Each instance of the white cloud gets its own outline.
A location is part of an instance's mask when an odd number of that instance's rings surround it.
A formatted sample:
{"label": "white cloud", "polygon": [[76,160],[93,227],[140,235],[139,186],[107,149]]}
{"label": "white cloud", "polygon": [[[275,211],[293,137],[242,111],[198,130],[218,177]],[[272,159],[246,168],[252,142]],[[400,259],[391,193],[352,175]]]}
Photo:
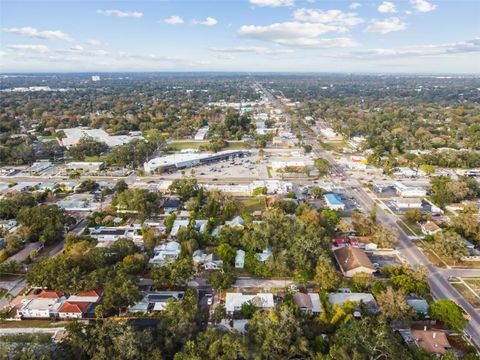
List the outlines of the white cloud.
{"label": "white cloud", "polygon": [[194,21],[195,24],[198,24],[208,26],[213,26],[217,24],[218,22],[215,18],[209,17],[208,16],[205,20],[201,21]]}
{"label": "white cloud", "polygon": [[211,48],[210,50],[215,52],[226,53],[251,53],[263,55],[272,55],[292,53],[295,52],[291,49],[273,49],[264,47],[250,46],[235,46],[237,47],[219,48]]}
{"label": "white cloud", "polygon": [[436,9],[437,5],[427,2],[429,1],[423,0],[410,0],[411,3],[415,9],[416,10],[420,12],[430,12]]}
{"label": "white cloud", "polygon": [[293,6],[295,1],[296,0],[250,0],[250,4],[257,6],[264,7],[276,7],[289,6]]}
{"label": "white cloud", "polygon": [[47,46],[43,45],[20,44],[12,44],[14,45],[9,45],[6,47],[10,49],[17,50],[31,52],[40,53],[44,54],[49,52],[49,48]]}
{"label": "white cloud", "polygon": [[254,38],[260,40],[273,42],[281,45],[307,47],[341,47],[356,46],[355,42],[350,37],[335,38],[325,39],[319,38],[320,35],[339,30],[336,26],[326,24],[318,23],[285,22],[283,23],[275,23],[267,26],[245,25],[239,29],[239,34],[244,37]]}
{"label": "white cloud", "polygon": [[184,21],[182,17],[175,15],[173,15],[163,20],[164,23],[170,25],[179,25],[184,23]]}
{"label": "white cloud", "polygon": [[136,11],[129,11],[131,12],[113,9],[109,9],[105,10],[100,9],[96,11],[99,15],[100,14],[108,16],[127,17],[139,18],[143,16],[143,13]]}
{"label": "white cloud", "polygon": [[365,21],[355,13],[351,12],[346,13],[340,10],[326,10],[326,11],[318,9],[306,9],[302,8],[294,11],[293,15],[294,19],[299,21],[308,22],[331,25],[337,27],[337,31],[343,32],[348,31],[348,28],[352,27],[359,24]]}
{"label": "white cloud", "polygon": [[84,48],[80,45],[75,45],[71,47],[70,46],[70,50],[74,52],[80,52],[84,50]]}
{"label": "white cloud", "polygon": [[362,6],[361,5],[361,4],[357,2],[354,2],[350,4],[349,8],[352,9],[356,9]]}
{"label": "white cloud", "polygon": [[87,45],[94,46],[100,46],[101,44],[102,43],[98,40],[94,39],[89,39],[85,42]]}
{"label": "white cloud", "polygon": [[464,53],[480,52],[480,38],[476,38],[468,41],[448,44],[428,45],[410,47],[392,48],[389,49],[385,48],[379,48],[354,51],[350,53],[354,57],[363,59],[376,58],[387,58],[410,57],[418,57],[441,56]]}
{"label": "white cloud", "polygon": [[397,11],[396,6],[393,2],[385,1],[378,6],[377,10],[381,13],[396,13]]}
{"label": "white cloud", "polygon": [[67,34],[61,31],[57,30],[47,30],[41,31],[33,27],[22,27],[20,28],[8,28],[2,29],[6,32],[33,38],[48,39],[57,40],[72,41],[72,38]]}
{"label": "white cloud", "polygon": [[379,33],[384,34],[392,32],[402,31],[406,29],[406,23],[402,21],[396,17],[392,17],[384,20],[372,20],[368,26],[365,31],[368,32],[375,32]]}

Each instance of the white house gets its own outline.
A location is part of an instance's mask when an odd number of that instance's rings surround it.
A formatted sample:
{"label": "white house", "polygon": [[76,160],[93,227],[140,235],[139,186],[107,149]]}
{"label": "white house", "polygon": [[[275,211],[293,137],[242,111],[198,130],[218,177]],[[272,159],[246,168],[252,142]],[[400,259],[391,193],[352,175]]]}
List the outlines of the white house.
{"label": "white house", "polygon": [[235,260],[235,268],[242,269],[244,268],[245,255],[245,251],[240,249],[238,251],[237,249]]}
{"label": "white house", "polygon": [[304,293],[298,292],[293,295],[293,300],[296,305],[303,311],[307,313],[319,314],[321,311],[321,307],[320,298],[318,293]]}
{"label": "white house", "polygon": [[57,316],[59,309],[65,300],[65,297],[60,293],[53,291],[47,291],[43,290],[37,297],[24,302],[18,312],[22,318],[27,318],[48,319]]}
{"label": "white house", "polygon": [[154,248],[154,255],[149,261],[150,264],[158,265],[162,265],[170,262],[175,260],[179,257],[181,250],[181,245],[177,242],[173,241],[166,244],[162,244]]}
{"label": "white house", "polygon": [[393,200],[395,207],[399,210],[416,208],[417,209],[421,209],[422,207],[422,199],[416,198],[396,198]]}
{"label": "white house", "polygon": [[244,220],[240,216],[236,216],[236,217],[229,221],[226,221],[225,224],[226,225],[233,228],[243,228],[245,224]]}
{"label": "white house", "polygon": [[256,256],[257,260],[263,263],[267,261],[272,255],[272,251],[270,247],[268,247],[265,249],[260,253],[256,253]]}
{"label": "white house", "polygon": [[433,235],[436,233],[441,231],[441,228],[434,222],[430,220],[420,224],[421,228],[423,234],[428,235]]}
{"label": "white house", "polygon": [[250,295],[239,293],[226,293],[225,302],[225,306],[227,313],[232,314],[241,310],[242,305],[246,303],[250,303],[254,305],[258,308],[273,308],[275,305],[273,295],[272,293],[259,293],[255,295]]}
{"label": "white house", "polygon": [[410,187],[398,182],[397,181],[394,185],[394,186],[398,195],[402,197],[413,198],[421,198],[426,197],[427,193],[428,192],[424,189],[415,187]]}

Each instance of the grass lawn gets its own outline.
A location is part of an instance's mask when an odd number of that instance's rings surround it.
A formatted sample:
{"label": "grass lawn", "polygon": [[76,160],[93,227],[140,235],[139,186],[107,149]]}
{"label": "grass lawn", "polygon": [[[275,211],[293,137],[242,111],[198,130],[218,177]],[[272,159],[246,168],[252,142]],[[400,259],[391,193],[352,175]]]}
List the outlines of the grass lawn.
{"label": "grass lawn", "polygon": [[57,321],[43,320],[23,320],[19,321],[0,321],[0,328],[27,328],[31,327],[42,328],[47,328],[64,327],[68,322],[61,321]]}
{"label": "grass lawn", "polygon": [[464,282],[468,284],[475,292],[476,294],[480,296],[480,278],[463,278]]}
{"label": "grass lawn", "polygon": [[249,212],[250,213],[254,211],[260,210],[261,211],[265,210],[265,202],[263,198],[261,197],[246,197],[244,198],[238,198],[238,201],[241,203],[243,207],[245,212]]}
{"label": "grass lawn", "polygon": [[471,292],[465,284],[461,283],[452,283],[452,285],[473,307],[478,308],[480,307],[480,299]]}
{"label": "grass lawn", "polygon": [[415,236],[418,235],[414,233],[401,221],[397,221],[397,224],[407,235],[411,236]]}
{"label": "grass lawn", "polygon": [[82,161],[89,162],[105,162],[107,157],[105,156],[88,156]]}

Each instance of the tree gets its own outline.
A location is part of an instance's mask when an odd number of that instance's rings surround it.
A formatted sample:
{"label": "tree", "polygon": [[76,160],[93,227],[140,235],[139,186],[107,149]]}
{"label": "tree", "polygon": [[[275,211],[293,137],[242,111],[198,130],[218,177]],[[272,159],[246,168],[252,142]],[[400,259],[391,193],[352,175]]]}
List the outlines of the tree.
{"label": "tree", "polygon": [[382,280],[376,280],[372,285],[371,290],[372,294],[376,297],[380,295],[381,293],[385,292],[387,288],[385,284]]}
{"label": "tree", "polygon": [[221,322],[226,316],[226,309],[224,305],[223,304],[219,304],[214,307],[211,317],[212,322],[215,324],[217,324]]}
{"label": "tree", "polygon": [[259,187],[252,190],[252,196],[266,195],[267,193],[267,187]]}
{"label": "tree", "polygon": [[318,186],[312,186],[312,188],[310,190],[311,195],[316,199],[320,198],[325,192],[323,189]]}
{"label": "tree", "polygon": [[216,272],[211,275],[210,276],[207,281],[215,290],[225,290],[231,287],[231,285],[235,282],[236,278],[235,273],[229,269],[225,270],[224,268],[224,270],[217,272]]}
{"label": "tree", "polygon": [[329,257],[325,255],[321,255],[318,260],[315,270],[314,282],[319,289],[327,291],[333,291],[337,289],[341,281],[341,279],[338,274],[334,265]]}
{"label": "tree", "polygon": [[91,192],[97,189],[99,186],[94,180],[88,179],[83,181],[79,184],[79,186],[74,191],[78,193]]}
{"label": "tree", "polygon": [[160,210],[160,205],[161,195],[157,193],[150,192],[146,189],[138,189],[128,189],[116,194],[112,202],[112,205],[117,207],[118,210],[129,211],[133,211],[138,212],[140,218],[145,219],[152,215]]}
{"label": "tree", "polygon": [[218,257],[226,264],[230,264],[229,265],[233,264],[236,254],[236,249],[226,243],[221,243],[217,248],[216,252],[217,252]]}
{"label": "tree", "polygon": [[387,289],[376,296],[376,300],[381,312],[383,316],[390,320],[400,320],[409,318],[414,315],[411,307],[406,301],[404,293],[395,290],[391,287],[388,287]]}
{"label": "tree", "polygon": [[351,281],[351,287],[354,292],[361,292],[365,291],[372,280],[372,275],[368,273],[357,273],[352,276]]}
{"label": "tree", "polygon": [[329,174],[331,167],[330,163],[326,160],[322,158],[318,158],[314,160],[314,164],[315,168],[319,171],[319,175],[321,176],[325,176]]}
{"label": "tree", "polygon": [[128,184],[124,181],[126,180],[121,179],[119,180],[118,180],[114,188],[115,193],[121,193],[126,190],[128,189]]}
{"label": "tree", "polygon": [[69,217],[65,214],[64,210],[55,205],[48,205],[42,204],[29,208],[22,208],[18,214],[17,219],[19,223],[28,228],[28,236],[27,240],[31,242],[40,241],[45,244],[49,244],[60,241],[63,237],[64,233],[64,226],[72,222],[73,219]]}
{"label": "tree", "polygon": [[431,247],[439,256],[451,259],[455,262],[459,261],[464,256],[468,255],[468,250],[465,246],[464,242],[461,236],[455,232],[450,230],[438,232],[433,236],[433,241],[430,245]]}
{"label": "tree", "polygon": [[139,287],[135,284],[131,278],[126,275],[119,273],[109,281],[105,282],[104,293],[104,297],[103,306],[106,312],[114,311],[128,306],[133,304],[141,299],[142,295]]}
{"label": "tree", "polygon": [[420,210],[418,209],[409,209],[405,212],[404,216],[405,220],[409,223],[411,224],[415,224],[420,221],[422,220],[423,216]]}
{"label": "tree", "polygon": [[433,302],[430,306],[429,311],[432,318],[436,319],[442,322],[453,329],[460,332],[466,328],[468,321],[465,317],[463,311],[454,301],[450,300],[443,299]]}
{"label": "tree", "polygon": [[248,329],[247,336],[253,352],[253,357],[259,359],[263,358],[276,359],[303,358],[307,358],[311,355],[307,339],[303,331],[300,323],[293,313],[293,309],[287,306],[282,306],[266,311],[257,311],[248,323],[247,328]]}
{"label": "tree", "polygon": [[373,235],[373,242],[381,248],[393,248],[398,240],[399,235],[395,229],[388,225],[383,223],[375,224]]}

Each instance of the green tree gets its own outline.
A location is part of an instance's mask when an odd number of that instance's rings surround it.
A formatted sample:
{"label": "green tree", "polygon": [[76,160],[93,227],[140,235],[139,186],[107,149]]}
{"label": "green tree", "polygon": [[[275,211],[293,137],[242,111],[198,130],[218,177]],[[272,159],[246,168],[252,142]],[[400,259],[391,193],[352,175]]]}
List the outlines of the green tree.
{"label": "green tree", "polygon": [[429,310],[431,317],[440,321],[451,328],[457,331],[462,331],[467,327],[468,321],[465,317],[463,311],[454,301],[442,299],[434,302],[430,304]]}
{"label": "green tree", "polygon": [[315,270],[314,282],[319,289],[329,291],[333,291],[337,289],[340,284],[341,279],[336,270],[336,269],[331,260],[327,255],[321,255],[318,260]]}

